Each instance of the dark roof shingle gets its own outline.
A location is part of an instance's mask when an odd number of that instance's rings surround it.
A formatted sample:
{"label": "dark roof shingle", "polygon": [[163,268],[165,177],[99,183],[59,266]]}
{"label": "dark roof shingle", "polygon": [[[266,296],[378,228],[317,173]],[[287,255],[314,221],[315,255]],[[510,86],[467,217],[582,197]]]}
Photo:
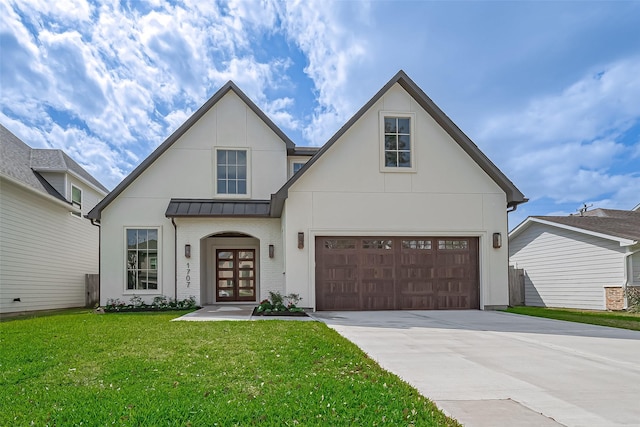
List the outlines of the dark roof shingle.
{"label": "dark roof shingle", "polygon": [[55,197],[61,200],[65,200],[38,172],[71,172],[91,183],[105,193],[109,191],[105,187],[65,153],[58,149],[34,149],[30,147],[11,132],[7,128],[0,124],[0,173],[34,189]]}
{"label": "dark roof shingle", "polygon": [[532,216],[535,218],[568,226],[621,238],[633,240],[640,240],[640,211],[610,210],[612,209],[596,209],[583,213],[583,216],[578,215],[564,216]]}

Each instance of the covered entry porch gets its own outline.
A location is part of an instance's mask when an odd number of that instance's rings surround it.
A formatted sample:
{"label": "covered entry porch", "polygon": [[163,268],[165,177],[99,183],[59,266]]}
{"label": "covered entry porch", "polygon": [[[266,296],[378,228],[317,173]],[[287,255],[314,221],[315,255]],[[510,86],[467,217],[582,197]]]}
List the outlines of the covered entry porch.
{"label": "covered entry porch", "polygon": [[280,219],[269,217],[268,202],[243,202],[173,199],[165,215],[173,220],[175,231],[176,253],[176,297],[180,299],[194,296],[199,305],[220,304],[254,304],[264,298],[271,291],[284,291],[284,254]]}

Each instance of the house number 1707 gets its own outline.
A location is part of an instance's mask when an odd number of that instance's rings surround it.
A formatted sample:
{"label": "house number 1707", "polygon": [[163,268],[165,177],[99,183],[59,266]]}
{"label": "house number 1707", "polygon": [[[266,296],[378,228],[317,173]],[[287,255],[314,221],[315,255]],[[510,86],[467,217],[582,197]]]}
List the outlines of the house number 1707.
{"label": "house number 1707", "polygon": [[190,275],[190,263],[186,263],[186,278],[185,276],[186,282],[186,286],[189,287],[190,285],[191,278]]}

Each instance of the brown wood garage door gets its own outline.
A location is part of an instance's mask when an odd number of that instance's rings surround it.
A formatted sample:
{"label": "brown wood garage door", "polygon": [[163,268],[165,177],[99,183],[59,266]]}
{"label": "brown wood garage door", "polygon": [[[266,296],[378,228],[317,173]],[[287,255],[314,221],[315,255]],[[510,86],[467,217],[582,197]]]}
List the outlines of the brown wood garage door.
{"label": "brown wood garage door", "polygon": [[412,309],[479,309],[478,254],[478,238],[437,237],[316,237],[316,310],[379,310]]}

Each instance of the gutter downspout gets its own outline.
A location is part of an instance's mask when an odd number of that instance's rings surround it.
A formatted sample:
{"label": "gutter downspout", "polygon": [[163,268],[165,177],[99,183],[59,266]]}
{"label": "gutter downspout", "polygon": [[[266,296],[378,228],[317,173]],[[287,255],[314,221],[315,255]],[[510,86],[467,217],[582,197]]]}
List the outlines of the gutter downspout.
{"label": "gutter downspout", "polygon": [[640,252],[640,248],[634,251],[629,251],[623,255],[624,269],[624,282],[623,286],[624,296],[624,308],[627,309],[628,307],[626,292],[628,287],[633,285],[632,271],[633,267],[633,261],[631,257],[633,254]]}
{"label": "gutter downspout", "polygon": [[101,252],[101,227],[99,223],[98,222],[97,224],[95,219],[91,218],[90,220],[92,225],[98,227],[99,232],[99,236],[98,241],[99,239],[98,252],[98,274],[99,278],[98,285],[98,300],[99,298],[98,304],[100,307],[101,295],[101,259],[102,261]]}
{"label": "gutter downspout", "polygon": [[178,297],[177,296],[177,273],[178,275],[177,268],[177,223],[176,225],[175,220],[172,216],[171,221],[174,227],[174,282],[174,297],[177,302]]}

